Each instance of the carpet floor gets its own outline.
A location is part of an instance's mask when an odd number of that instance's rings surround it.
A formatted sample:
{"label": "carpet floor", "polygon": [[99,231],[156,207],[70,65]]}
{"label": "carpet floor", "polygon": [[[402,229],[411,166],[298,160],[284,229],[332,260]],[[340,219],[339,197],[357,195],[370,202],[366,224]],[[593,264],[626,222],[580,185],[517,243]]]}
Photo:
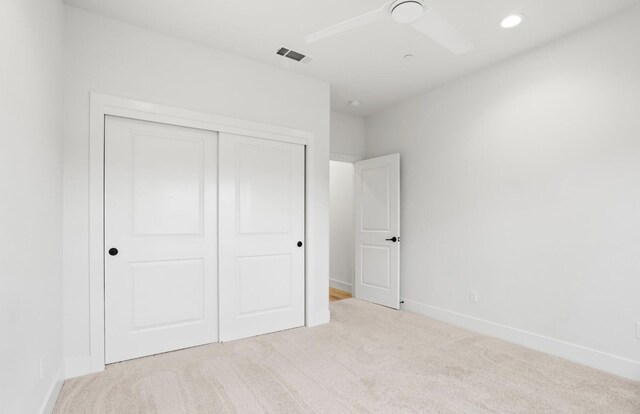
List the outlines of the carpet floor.
{"label": "carpet floor", "polygon": [[414,314],[390,310],[354,299],[331,302],[332,320],[330,324],[312,328],[302,328],[226,343],[208,345],[109,365],[104,372],[65,381],[54,411],[58,414],[122,413],[288,413],[409,412],[432,413],[640,413],[640,384],[502,341],[467,331]]}

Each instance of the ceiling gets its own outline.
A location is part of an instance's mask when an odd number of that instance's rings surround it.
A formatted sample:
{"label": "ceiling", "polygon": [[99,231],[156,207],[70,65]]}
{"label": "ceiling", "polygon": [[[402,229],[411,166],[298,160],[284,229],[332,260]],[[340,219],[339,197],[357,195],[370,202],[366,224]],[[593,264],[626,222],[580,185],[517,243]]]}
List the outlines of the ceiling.
{"label": "ceiling", "polygon": [[[327,81],[332,85],[332,109],[364,116],[374,113],[424,91],[564,35],[640,2],[636,0],[431,0],[425,1],[459,30],[475,45],[475,49],[467,54],[454,55],[408,26],[398,24],[389,19],[307,45],[304,40],[305,35],[381,6],[386,0],[74,0],[65,0],[66,4],[149,29],[243,56],[291,71]],[[307,54],[314,59],[310,64],[303,64],[274,55],[280,45]],[[512,12],[526,15],[523,24],[514,29],[507,30],[500,27],[501,19]],[[347,105],[350,100],[359,100],[362,106],[355,108]],[[403,59],[404,54],[412,54],[416,57],[408,62]]]}

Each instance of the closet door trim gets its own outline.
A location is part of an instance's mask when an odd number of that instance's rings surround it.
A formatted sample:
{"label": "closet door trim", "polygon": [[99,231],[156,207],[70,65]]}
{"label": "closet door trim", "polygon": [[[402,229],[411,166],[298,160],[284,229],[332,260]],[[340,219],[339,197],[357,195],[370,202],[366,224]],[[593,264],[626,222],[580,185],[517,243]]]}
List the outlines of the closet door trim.
{"label": "closet door trim", "polygon": [[306,246],[305,275],[305,326],[312,326],[328,322],[328,312],[316,315],[312,312],[313,297],[320,297],[313,294],[313,286],[317,285],[316,279],[322,276],[314,274],[312,265],[314,261],[313,241],[317,230],[313,224],[315,215],[313,202],[310,198],[315,194],[315,138],[313,133],[296,129],[272,125],[130,99],[91,92],[90,97],[89,164],[89,295],[90,355],[82,361],[75,361],[74,376],[103,371],[105,367],[104,247],[104,172],[105,116],[113,116],[206,130],[247,136],[304,145],[306,162],[305,179],[305,216],[306,228],[304,241]]}

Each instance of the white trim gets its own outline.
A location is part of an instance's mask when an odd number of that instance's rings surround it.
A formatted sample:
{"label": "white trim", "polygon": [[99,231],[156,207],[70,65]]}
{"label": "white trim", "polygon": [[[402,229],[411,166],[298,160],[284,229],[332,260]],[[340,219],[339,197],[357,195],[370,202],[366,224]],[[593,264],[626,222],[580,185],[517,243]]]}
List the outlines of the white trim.
{"label": "white trim", "polygon": [[91,357],[87,355],[78,357],[66,358],[64,362],[64,375],[65,379],[68,379],[84,375],[91,372],[91,366],[92,362]]}
{"label": "white trim", "polygon": [[64,382],[64,364],[61,362],[58,370],[43,400],[41,407],[39,411],[40,414],[48,414],[52,413],[61,390]]}
{"label": "white trim", "polygon": [[336,153],[330,153],[330,161],[335,161],[353,163],[360,161],[364,159],[364,157],[355,155],[342,154]]}
{"label": "white trim", "polygon": [[405,298],[401,309],[416,313],[457,326],[501,339],[529,348],[556,356],[636,381],[640,381],[640,362],[631,360],[579,345],[570,343],[519,329],[478,318]]}
{"label": "white trim", "polygon": [[310,327],[326,324],[330,322],[330,310],[325,310],[327,311],[322,311],[311,314],[307,314],[307,326]]}
{"label": "white trim", "polygon": [[104,118],[108,115],[200,129],[248,136],[306,145],[306,236],[305,294],[306,326],[312,326],[325,322],[316,322],[321,320],[328,319],[327,315],[315,315],[311,313],[313,304],[311,290],[315,283],[313,244],[316,230],[313,225],[315,186],[315,139],[312,133],[290,128],[265,124],[195,111],[95,93],[90,93],[89,168],[89,278],[90,310],[90,370],[86,372],[70,368],[70,374],[79,375],[103,371],[105,367],[104,330],[104,219],[103,215],[104,193]]}
{"label": "white trim", "polygon": [[329,278],[329,283],[330,287],[344,291],[350,293],[352,293],[352,284],[339,280]]}

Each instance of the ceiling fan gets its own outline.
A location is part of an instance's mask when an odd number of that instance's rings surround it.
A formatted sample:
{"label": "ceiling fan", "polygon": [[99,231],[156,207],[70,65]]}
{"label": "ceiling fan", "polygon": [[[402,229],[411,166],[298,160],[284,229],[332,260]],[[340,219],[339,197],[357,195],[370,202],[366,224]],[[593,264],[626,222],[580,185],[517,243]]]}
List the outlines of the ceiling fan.
{"label": "ceiling fan", "polygon": [[388,18],[402,24],[409,24],[415,29],[455,54],[461,54],[471,51],[474,47],[468,40],[431,7],[424,4],[424,0],[393,0],[385,3],[380,7],[371,11],[331,26],[306,36],[304,41],[311,43],[372,23]]}

